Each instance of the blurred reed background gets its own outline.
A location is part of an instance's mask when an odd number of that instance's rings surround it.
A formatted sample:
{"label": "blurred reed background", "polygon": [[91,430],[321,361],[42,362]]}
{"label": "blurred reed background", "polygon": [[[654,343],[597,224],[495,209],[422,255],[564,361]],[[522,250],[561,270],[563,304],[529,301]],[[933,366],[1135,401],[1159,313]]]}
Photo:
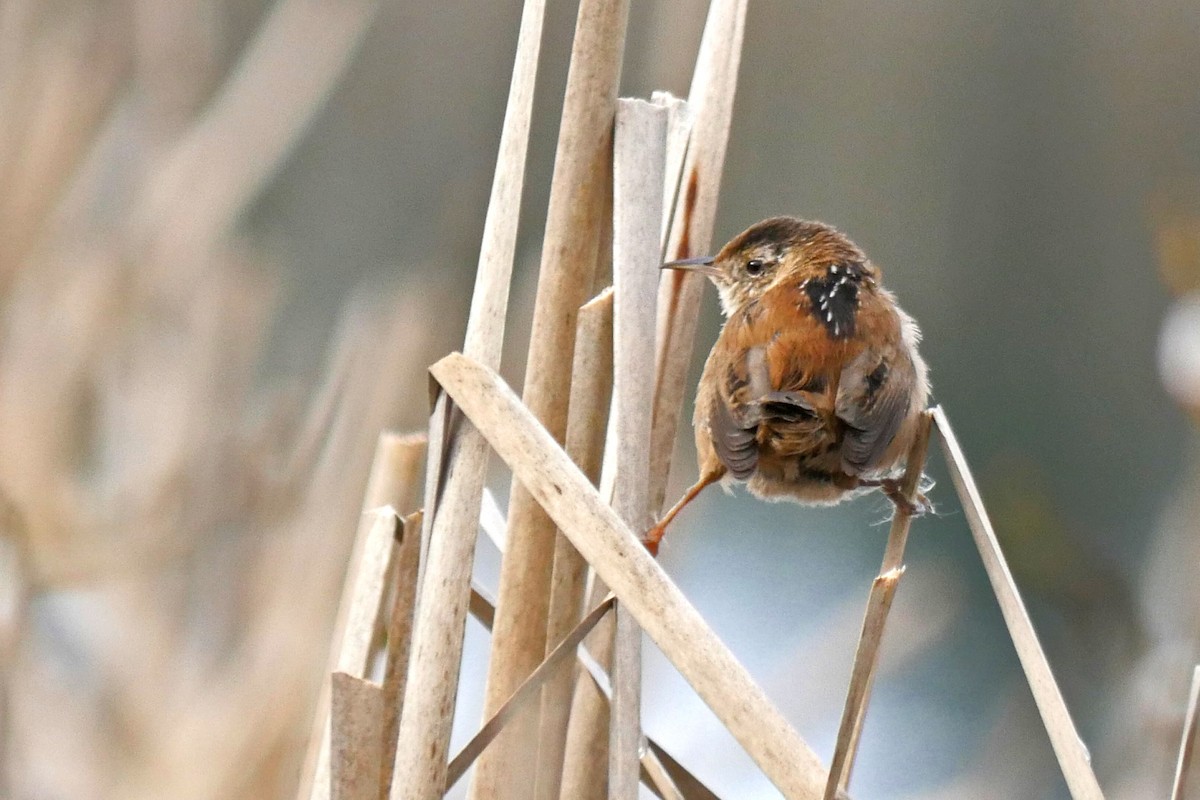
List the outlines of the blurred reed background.
{"label": "blurred reed background", "polygon": [[[0,628],[0,796],[18,798],[286,798],[293,794],[372,450],[380,429],[424,426],[427,364],[461,342],[520,14],[519,2],[324,0],[4,0],[0,5]],[[1111,798],[1165,797],[1192,666],[1199,659],[1200,465],[1200,109],[1199,8],[1186,3],[799,3],[753,0],[716,239],[776,212],[820,218],[844,228],[867,249],[924,329],[937,397],[954,420],[1051,660]],[[856,773],[856,797],[1051,798],[1066,792],[945,476],[935,465],[937,517],[916,522]],[[831,754],[864,597],[884,543],[882,500],[813,511],[705,494],[674,528],[660,560],[826,760]],[[575,4],[549,4],[505,370],[519,384]],[[674,671],[648,647],[644,726],[725,797],[771,796],[771,789]],[[633,3],[622,93],[686,92],[707,3],[696,0]],[[477,723],[482,672],[463,679],[463,732]],[[690,436],[683,435],[671,496],[694,477]],[[701,343],[716,335],[716,302],[709,302]],[[468,653],[482,658],[481,631],[469,622]]]}

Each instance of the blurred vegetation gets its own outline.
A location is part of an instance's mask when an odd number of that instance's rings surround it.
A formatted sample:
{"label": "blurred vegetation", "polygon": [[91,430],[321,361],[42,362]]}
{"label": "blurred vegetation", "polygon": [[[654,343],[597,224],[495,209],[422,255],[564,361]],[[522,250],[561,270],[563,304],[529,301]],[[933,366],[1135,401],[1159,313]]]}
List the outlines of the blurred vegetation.
{"label": "blurred vegetation", "polygon": [[[7,0],[0,10],[0,521],[3,797],[290,797],[372,446],[381,427],[423,425],[426,362],[460,344],[517,29],[518,3],[386,3],[369,0]],[[789,212],[838,224],[863,245],[924,329],[937,397],[954,420],[1047,649],[1112,798],[1165,796],[1191,665],[1200,659],[1197,584],[1200,452],[1196,445],[1200,340],[1200,196],[1199,7],[1173,2],[821,4],[753,0],[718,227],[719,240],[768,215]],[[918,524],[854,785],[867,797],[1061,797],[1064,791],[947,482],[935,463],[937,517]],[[862,603],[882,546],[878,504],[801,511],[714,494],[685,515],[662,561],[827,758],[840,708],[812,699],[841,694]],[[549,4],[505,371],[518,384],[575,4]],[[728,797],[758,796],[766,787],[723,741],[675,675],[653,659],[646,725]],[[704,16],[702,0],[657,0],[632,7],[624,93],[685,92]],[[672,492],[691,481],[694,461],[684,435]],[[708,304],[700,349],[716,335],[716,302]]]}

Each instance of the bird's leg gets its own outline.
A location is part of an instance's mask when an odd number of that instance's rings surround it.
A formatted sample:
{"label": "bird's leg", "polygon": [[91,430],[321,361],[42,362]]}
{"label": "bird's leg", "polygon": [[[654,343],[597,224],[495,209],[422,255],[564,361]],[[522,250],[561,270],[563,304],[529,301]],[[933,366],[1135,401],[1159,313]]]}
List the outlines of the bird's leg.
{"label": "bird's leg", "polygon": [[921,516],[932,511],[932,504],[924,494],[916,493],[915,502],[909,500],[902,491],[900,479],[889,478],[883,479],[859,479],[857,485],[861,487],[878,487],[895,506],[910,516],[917,517]]}
{"label": "bird's leg", "polygon": [[663,517],[660,521],[647,531],[642,540],[643,543],[652,556],[657,556],[659,545],[667,527],[677,514],[707,487],[721,478],[725,473],[725,468],[706,472]]}

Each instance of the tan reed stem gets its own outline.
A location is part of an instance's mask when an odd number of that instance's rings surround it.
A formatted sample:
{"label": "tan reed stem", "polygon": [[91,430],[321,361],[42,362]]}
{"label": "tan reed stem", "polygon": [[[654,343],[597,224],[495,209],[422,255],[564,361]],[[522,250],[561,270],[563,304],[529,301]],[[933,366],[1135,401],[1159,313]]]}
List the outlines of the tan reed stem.
{"label": "tan reed stem", "polygon": [[547,656],[496,713],[484,724],[476,735],[452,761],[449,767],[447,790],[452,786],[495,738],[507,723],[538,695],[539,690],[548,678],[562,667],[573,662],[576,649],[587,634],[615,606],[615,598],[609,596],[588,614],[581,621]]}
{"label": "tan reed stem", "polygon": [[[618,100],[614,142],[614,373],[613,462],[615,466],[612,507],[635,532],[648,529],[652,523],[648,447],[653,413],[655,306],[661,247],[661,228],[668,115],[666,107],[641,100]],[[622,603],[617,608],[609,755],[609,794],[619,800],[636,800],[640,775],[641,720],[640,715],[642,633]]]}
{"label": "tan reed stem", "polygon": [[[368,653],[363,653],[361,644],[352,645],[348,638],[348,621],[358,597],[357,582],[363,568],[361,563],[377,516],[368,512],[382,507],[403,508],[415,505],[418,493],[417,488],[426,450],[425,435],[399,435],[386,432],[380,435],[363,500],[363,515],[360,519],[348,564],[343,592],[333,632],[329,671],[341,671],[364,678]],[[330,797],[330,683],[324,679],[319,692],[314,717],[314,722],[298,794],[302,800],[324,800]],[[348,652],[347,647],[357,647],[353,652]]]}
{"label": "tan reed stem", "polygon": [[1200,707],[1200,665],[1194,668],[1187,706],[1185,712],[1183,729],[1171,796],[1171,800],[1185,800],[1185,791],[1196,738],[1198,707]]}
{"label": "tan reed stem", "polygon": [[380,686],[368,680],[342,672],[333,672],[331,684],[331,800],[379,800],[379,778],[384,758],[382,728],[384,718],[383,695]]}
{"label": "tan reed stem", "polygon": [[394,757],[408,668],[419,571],[423,512],[417,511],[405,517],[402,522],[402,536],[397,546],[391,583],[394,595],[387,628],[387,648],[382,689],[381,756],[379,762],[379,787],[374,800],[386,800],[389,794],[394,764]]}
{"label": "tan reed stem", "polygon": [[[565,437],[577,314],[593,283],[611,168],[612,127],[628,11],[628,0],[581,0],[565,95],[548,211],[526,371],[524,402],[559,442]],[[546,651],[547,621],[555,529],[553,523],[516,480],[510,496],[507,547],[501,566],[497,609],[485,699],[485,716],[490,716],[541,661]],[[525,796],[537,772],[528,769],[537,740],[537,707],[513,722],[477,763],[470,795],[475,800],[503,800]]]}
{"label": "tan reed stem", "polygon": [[770,779],[787,797],[819,798],[828,776],[815,755],[775,708],[747,672],[648,553],[634,532],[626,526],[553,439],[495,373],[461,354],[449,355],[430,368],[433,376],[549,514],[641,626]]}
{"label": "tan reed stem", "polygon": [[[431,440],[445,441],[446,446],[431,454],[431,462],[439,465],[427,482],[423,537],[429,541],[421,573],[411,647],[410,666],[398,736],[390,795],[392,799],[432,800],[444,791],[450,733],[453,719],[481,500],[488,456],[487,446],[472,426],[449,414],[444,397],[438,400],[431,422]],[[544,0],[527,0],[523,9],[513,73],[485,226],[464,351],[493,367],[499,366],[514,253],[545,4]]]}
{"label": "tan reed stem", "polygon": [[[560,795],[561,800],[604,800],[608,794],[609,700],[589,677],[580,675],[572,698],[567,733]],[[614,646],[615,618],[609,617],[602,621],[585,643],[588,653],[606,672],[611,667]],[[608,592],[607,585],[594,575],[593,584],[586,603],[592,604]]]}
{"label": "tan reed stem", "polygon": [[[669,258],[682,258],[700,254],[711,247],[720,182],[731,123],[741,55],[747,0],[712,0],[687,102],[694,120],[682,174],[682,181],[666,250]],[[658,315],[656,391],[653,434],[650,453],[653,509],[662,509],[692,354],[704,278],[681,271],[669,271],[661,276]]]}
{"label": "tan reed stem", "polygon": [[676,97],[666,91],[654,91],[652,95],[652,101],[667,110],[668,116],[662,211],[662,249],[665,253],[668,238],[670,234],[675,205],[680,186],[680,180],[694,121],[691,109],[686,100]]}
{"label": "tan reed stem", "polygon": [[[566,452],[594,484],[599,478],[613,382],[613,293],[609,288],[580,309],[573,363],[570,407],[566,439]],[[534,793],[535,800],[554,800],[559,796],[568,720],[576,670],[559,670],[548,679],[542,694],[538,752],[538,773]],[[559,532],[556,537],[547,631],[547,650],[557,645],[579,620],[586,581],[587,565],[568,539]]]}
{"label": "tan reed stem", "polygon": [[676,785],[688,800],[720,800],[717,796],[652,739],[647,739],[647,750],[654,755]]}
{"label": "tan reed stem", "polygon": [[[873,582],[852,669],[850,682],[836,746],[830,769],[830,778],[825,790],[825,800],[835,800],[837,793],[848,789],[879,659],[883,634],[895,590],[904,571],[903,562],[912,516],[907,508],[897,507],[892,522],[879,575]],[[925,411],[908,455],[906,469],[901,481],[901,494],[911,504],[916,502],[928,448],[932,416]]]}
{"label": "tan reed stem", "polygon": [[[362,680],[367,679],[371,663],[372,645],[385,617],[384,601],[387,596],[387,582],[392,572],[396,550],[395,541],[400,521],[391,506],[366,513],[373,519],[359,561],[340,651],[334,673]],[[352,757],[361,744],[357,739],[339,742],[334,739],[334,725],[328,724],[329,745],[322,742],[322,750],[313,790],[315,796],[332,797],[338,782],[333,777],[336,770],[333,761],[335,752]],[[370,707],[381,706],[381,697],[370,701],[362,700],[366,690],[343,682],[346,703],[341,733],[355,738],[370,726],[375,732],[369,746],[373,749],[380,738],[377,721],[367,723],[360,717]],[[374,757],[375,768],[371,780],[378,775],[378,757]]]}
{"label": "tan reed stem", "polygon": [[640,765],[641,778],[647,785],[653,793],[664,800],[685,800],[684,796],[676,785],[671,775],[666,769],[655,753],[645,744],[647,740],[643,739],[643,752]]}
{"label": "tan reed stem", "polygon": [[1090,756],[1075,727],[997,540],[980,495],[958,442],[942,408],[933,409],[934,421],[951,476],[984,566],[1069,789],[1074,800],[1102,800],[1103,794],[1091,766]]}
{"label": "tan reed stem", "polygon": [[[710,245],[715,216],[717,193],[732,116],[746,9],[746,0],[712,0],[689,94],[687,114],[691,130],[684,157],[680,156],[679,136],[672,136],[671,158],[679,157],[684,166],[666,252],[683,256]],[[669,275],[660,280],[658,312],[654,419],[650,448],[651,507],[658,510],[662,506],[691,354],[702,283],[679,284]],[[568,731],[562,797],[566,800],[599,800],[605,796],[608,787],[592,761],[607,749],[608,707],[589,680],[577,681]],[[611,665],[612,627],[603,625],[589,638],[588,649],[606,669]],[[597,586],[589,599],[594,603],[606,588]]]}

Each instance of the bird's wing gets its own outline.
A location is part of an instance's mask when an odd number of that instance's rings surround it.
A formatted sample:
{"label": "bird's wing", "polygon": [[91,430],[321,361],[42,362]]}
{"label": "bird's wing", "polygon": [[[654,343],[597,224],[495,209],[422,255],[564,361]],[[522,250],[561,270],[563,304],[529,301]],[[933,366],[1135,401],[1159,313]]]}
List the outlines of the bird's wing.
{"label": "bird's wing", "polygon": [[703,387],[707,383],[712,393],[706,401],[709,405],[707,417],[711,441],[716,455],[735,479],[745,480],[752,476],[758,464],[757,428],[761,419],[760,407],[756,400],[756,393],[764,391],[762,368],[765,359],[761,348],[748,348],[743,357],[726,360],[719,358],[716,348],[705,369],[706,377],[711,371],[715,378],[711,383],[702,378],[701,397],[705,394]]}
{"label": "bird's wing", "polygon": [[844,368],[841,374],[836,402],[836,414],[846,425],[841,450],[844,471],[852,475],[862,474],[877,465],[899,430],[910,409],[913,387],[918,378],[911,356],[903,346],[885,346],[880,348],[868,347]]}
{"label": "bird's wing", "polygon": [[753,475],[758,463],[758,449],[756,437],[758,422],[738,414],[721,398],[716,398],[709,420],[712,442],[717,456],[736,480],[746,480]]}

